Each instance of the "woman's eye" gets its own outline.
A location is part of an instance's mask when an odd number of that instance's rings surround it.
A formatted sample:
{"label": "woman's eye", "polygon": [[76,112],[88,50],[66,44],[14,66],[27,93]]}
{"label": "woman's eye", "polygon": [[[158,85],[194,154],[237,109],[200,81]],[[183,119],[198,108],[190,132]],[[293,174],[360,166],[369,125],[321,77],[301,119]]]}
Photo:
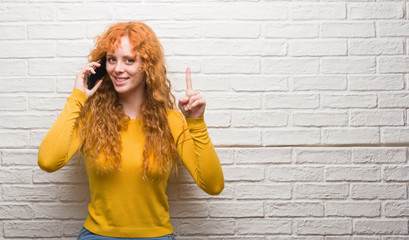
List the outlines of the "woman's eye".
{"label": "woman's eye", "polygon": [[128,58],[127,60],[126,58],[126,62],[129,63],[133,63],[136,61],[133,59]]}
{"label": "woman's eye", "polygon": [[108,58],[107,61],[111,63],[114,62],[115,62],[115,58]]}

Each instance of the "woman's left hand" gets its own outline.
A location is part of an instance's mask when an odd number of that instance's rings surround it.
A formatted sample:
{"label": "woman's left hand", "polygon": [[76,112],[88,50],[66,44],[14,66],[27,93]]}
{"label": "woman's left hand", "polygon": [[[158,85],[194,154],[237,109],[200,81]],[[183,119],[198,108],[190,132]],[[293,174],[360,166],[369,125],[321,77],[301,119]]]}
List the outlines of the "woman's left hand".
{"label": "woman's left hand", "polygon": [[185,97],[183,97],[179,98],[178,105],[179,108],[182,112],[186,118],[198,118],[203,116],[205,110],[206,102],[202,95],[200,95],[200,93],[193,90],[192,85],[191,78],[190,69],[189,66],[186,70],[186,92]]}

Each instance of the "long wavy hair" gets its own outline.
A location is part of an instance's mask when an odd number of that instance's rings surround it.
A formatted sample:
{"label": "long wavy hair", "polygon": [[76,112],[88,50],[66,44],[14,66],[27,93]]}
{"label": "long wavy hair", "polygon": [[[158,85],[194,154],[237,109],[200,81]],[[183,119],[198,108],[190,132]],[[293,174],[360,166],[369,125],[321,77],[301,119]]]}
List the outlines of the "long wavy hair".
{"label": "long wavy hair", "polygon": [[[107,51],[113,51],[120,46],[121,37],[128,36],[136,56],[140,56],[142,60],[141,70],[144,74],[145,88],[144,98],[138,115],[141,119],[142,127],[146,137],[143,153],[143,178],[161,178],[171,169],[176,170],[178,155],[174,140],[169,127],[167,115],[168,110],[175,108],[175,98],[171,91],[171,84],[167,76],[163,49],[153,30],[145,24],[140,22],[115,23],[105,32],[96,38],[96,45],[89,55],[89,61],[97,61],[106,55]],[[120,169],[122,144],[120,135],[121,131],[127,129],[129,117],[124,112],[117,93],[109,76],[105,76],[101,85],[95,94],[87,100],[80,114],[78,123],[81,142],[80,150],[83,155],[93,159],[96,167],[104,173]]]}

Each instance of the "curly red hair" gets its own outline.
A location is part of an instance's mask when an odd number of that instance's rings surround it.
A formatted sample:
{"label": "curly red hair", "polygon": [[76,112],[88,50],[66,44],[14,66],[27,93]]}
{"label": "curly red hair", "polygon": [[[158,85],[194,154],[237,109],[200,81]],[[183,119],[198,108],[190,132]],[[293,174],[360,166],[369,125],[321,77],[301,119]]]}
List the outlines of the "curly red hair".
{"label": "curly red hair", "polygon": [[[159,178],[172,168],[176,170],[176,163],[178,159],[177,149],[168,124],[167,111],[175,108],[175,98],[171,91],[171,84],[167,76],[163,49],[153,30],[145,24],[140,22],[115,23],[105,32],[96,38],[95,48],[89,53],[89,62],[97,61],[106,55],[107,51],[113,51],[120,46],[121,37],[127,36],[132,44],[135,56],[140,56],[142,60],[142,65],[141,69],[144,74],[145,88],[145,96],[139,114],[142,121],[146,137],[143,154],[144,176],[146,180],[148,172],[154,172]],[[101,85],[95,94],[86,101],[78,122],[80,136],[83,141],[80,150],[85,156],[95,159],[95,165],[104,172],[120,169],[122,143],[120,135],[121,131],[126,129],[129,118],[124,112],[112,83],[108,76],[105,76]]]}

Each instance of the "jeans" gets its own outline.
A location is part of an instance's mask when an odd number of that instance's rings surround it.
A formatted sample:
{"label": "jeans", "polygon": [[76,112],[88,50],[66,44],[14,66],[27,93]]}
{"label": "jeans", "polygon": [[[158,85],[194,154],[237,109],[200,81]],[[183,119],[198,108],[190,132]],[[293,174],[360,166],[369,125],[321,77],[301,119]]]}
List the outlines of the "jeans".
{"label": "jeans", "polygon": [[93,233],[88,230],[84,227],[83,228],[81,231],[77,240],[175,240],[173,234],[165,235],[167,236],[148,238],[121,238],[111,237],[101,236]]}

